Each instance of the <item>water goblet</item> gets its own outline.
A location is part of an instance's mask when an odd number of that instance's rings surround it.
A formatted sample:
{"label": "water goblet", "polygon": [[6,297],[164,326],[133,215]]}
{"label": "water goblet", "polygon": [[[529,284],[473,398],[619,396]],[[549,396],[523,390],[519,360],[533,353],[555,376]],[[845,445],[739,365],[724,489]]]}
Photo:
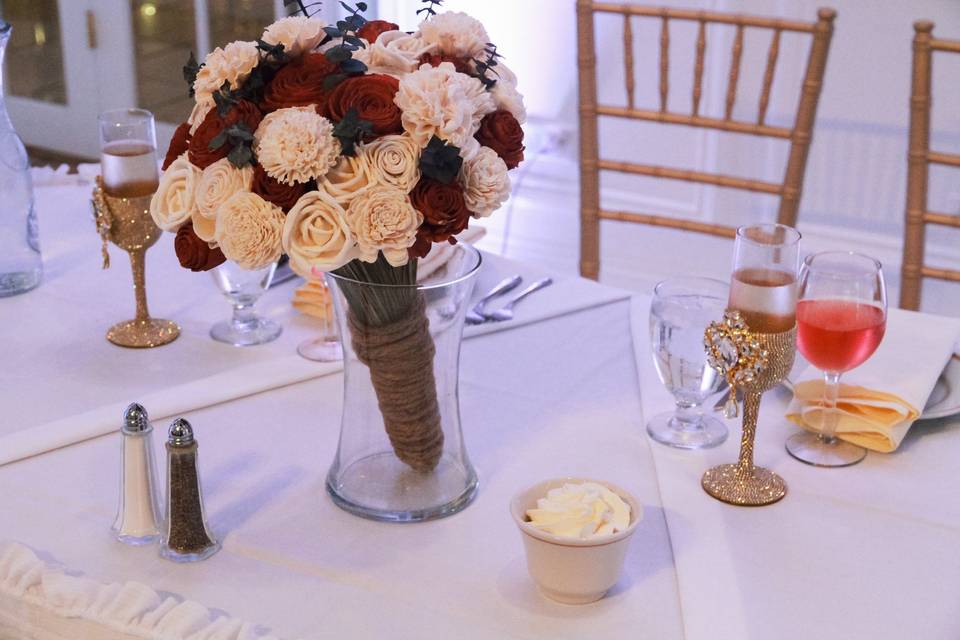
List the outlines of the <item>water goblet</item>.
{"label": "water goblet", "polygon": [[815,466],[835,467],[856,464],[866,456],[866,449],[836,438],[839,416],[837,404],[841,374],[860,365],[872,356],[882,340],[885,330],[887,307],[885,283],[881,264],[871,257],[851,252],[825,252],[808,256],[802,265],[799,286],[799,300],[797,306],[798,348],[808,361],[823,371],[824,386],[819,433],[805,432],[789,437],[785,449],[796,459]]}
{"label": "water goblet", "polygon": [[708,364],[703,345],[704,332],[710,323],[721,318],[726,306],[729,288],[727,284],[715,279],[690,277],[666,280],[656,285],[650,313],[650,334],[654,362],[661,381],[674,396],[676,407],[674,411],[655,416],[647,425],[648,434],[658,442],[678,448],[698,449],[716,446],[725,441],[729,432],[723,422],[711,416],[702,415],[701,404],[720,389],[724,379]]}
{"label": "water goblet", "polygon": [[233,314],[231,319],[216,323],[211,329],[210,334],[213,339],[234,346],[252,346],[267,343],[276,339],[282,332],[281,326],[275,322],[257,315],[254,310],[254,305],[269,286],[276,269],[276,262],[258,270],[244,270],[233,262],[227,261],[211,272],[214,280],[221,292],[233,306]]}

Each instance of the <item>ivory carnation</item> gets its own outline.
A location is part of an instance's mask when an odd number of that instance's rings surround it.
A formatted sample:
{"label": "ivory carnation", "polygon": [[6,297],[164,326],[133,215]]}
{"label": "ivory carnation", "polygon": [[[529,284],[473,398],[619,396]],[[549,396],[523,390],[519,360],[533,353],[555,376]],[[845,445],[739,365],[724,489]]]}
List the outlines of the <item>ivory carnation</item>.
{"label": "ivory carnation", "polygon": [[423,215],[414,209],[406,192],[394,189],[374,189],[365,191],[354,199],[347,210],[347,220],[356,242],[360,260],[367,262],[376,262],[378,251],[382,251],[387,261],[394,267],[405,265],[409,258],[407,249],[413,245],[416,240],[418,229],[423,220]]}
{"label": "ivory carnation", "polygon": [[160,179],[158,188],[151,200],[150,207],[150,213],[156,225],[164,231],[173,232],[189,220],[195,209],[195,189],[200,176],[200,170],[191,164],[184,155],[171,163]]}
{"label": "ivory carnation", "polygon": [[421,24],[419,34],[424,42],[437,45],[440,53],[447,55],[474,58],[480,57],[486,45],[491,40],[481,22],[463,12],[445,12],[432,17]]}
{"label": "ivory carnation", "polygon": [[201,97],[198,93],[196,102],[187,121],[190,126],[189,132],[192,136],[203,122],[209,112],[214,108],[215,104],[214,100],[211,95]]}
{"label": "ivory carnation", "polygon": [[419,164],[421,148],[409,134],[384,136],[364,146],[364,154],[368,159],[374,173],[377,177],[377,181],[386,186],[393,187],[408,194],[419,181],[421,175]]}
{"label": "ivory carnation", "polygon": [[322,21],[301,16],[292,16],[278,20],[264,30],[261,40],[272,45],[282,44],[286,55],[290,57],[296,57],[314,49],[325,36],[323,29],[326,25]]}
{"label": "ivory carnation", "polygon": [[363,145],[358,145],[356,155],[352,157],[348,156],[342,156],[338,164],[318,183],[319,188],[331,196],[337,203],[346,208],[355,197],[364,192],[372,185],[376,183],[369,157]]}
{"label": "ivory carnation", "polygon": [[490,93],[494,100],[498,109],[507,111],[513,115],[520,124],[525,123],[527,115],[522,94],[517,90],[515,86],[508,83],[497,82],[493,87]]}
{"label": "ivory carnation", "polygon": [[287,215],[283,228],[282,241],[283,252],[289,256],[291,269],[296,273],[306,278],[315,277],[314,271],[325,272],[339,268],[356,257],[355,244],[344,210],[332,197],[321,190],[305,193]]}
{"label": "ivory carnation", "polygon": [[395,102],[402,112],[402,123],[404,128],[421,147],[425,147],[433,135],[461,148],[476,132],[483,117],[496,109],[493,99],[478,79],[457,72],[452,63],[444,62],[435,68],[426,63],[418,70],[403,77],[400,82]]}
{"label": "ivory carnation", "polygon": [[341,151],[340,144],[333,136],[333,124],[310,107],[293,107],[278,110],[265,116],[254,134],[254,146],[257,159],[268,175],[281,182],[290,185],[320,178],[336,165]]}
{"label": "ivory carnation", "polygon": [[381,34],[377,40],[366,47],[355,52],[353,57],[365,63],[368,68],[368,73],[390,75],[399,79],[406,74],[412,72],[418,68],[421,56],[430,54],[437,49],[435,45],[428,44],[418,37],[410,35],[400,31],[389,31]]}
{"label": "ivory carnation", "polygon": [[232,88],[237,88],[243,83],[260,61],[260,53],[257,42],[237,41],[229,44],[223,48],[216,48],[207,55],[203,66],[198,72],[193,86],[198,104],[212,99],[213,93],[217,92],[225,82],[229,82]]}
{"label": "ivory carnation", "polygon": [[253,168],[249,165],[239,169],[233,166],[228,159],[224,158],[210,165],[203,170],[197,185],[195,195],[196,208],[201,215],[210,218],[214,218],[219,207],[237,192],[250,190],[253,176]]}
{"label": "ivory carnation", "polygon": [[263,268],[278,260],[281,254],[281,238],[284,221],[284,213],[278,207],[249,192],[240,192],[235,194],[220,207],[216,214],[215,240],[225,256],[243,269],[254,270]]}
{"label": "ivory carnation", "polygon": [[464,200],[467,207],[477,218],[487,217],[500,207],[509,197],[510,191],[510,183],[507,166],[495,151],[487,147],[481,147],[476,155],[470,161],[465,162],[461,170],[460,181],[464,194]]}

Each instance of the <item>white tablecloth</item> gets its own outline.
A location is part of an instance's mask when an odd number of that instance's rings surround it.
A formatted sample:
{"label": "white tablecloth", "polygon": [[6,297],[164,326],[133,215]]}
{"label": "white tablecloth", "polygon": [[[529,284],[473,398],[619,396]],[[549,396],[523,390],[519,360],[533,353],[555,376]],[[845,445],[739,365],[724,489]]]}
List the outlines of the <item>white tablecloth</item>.
{"label": "white tablecloth", "polygon": [[[207,562],[183,566],[159,559],[154,548],[129,548],[114,542],[107,531],[116,507],[119,444],[114,433],[0,467],[0,539],[20,540],[46,560],[103,583],[134,581],[245,620],[284,638],[685,638],[960,638],[960,505],[954,461],[960,458],[956,419],[916,424],[896,454],[871,456],[848,470],[815,469],[789,459],[781,444],[792,429],[782,417],[787,397],[772,392],[765,398],[755,457],[787,479],[790,494],[779,504],[761,509],[734,508],[714,501],[701,491],[698,478],[712,464],[736,460],[737,432],[720,448],[704,452],[674,451],[647,441],[643,418],[669,409],[673,403],[654,375],[647,342],[647,298],[615,303],[618,293],[575,280],[528,302],[535,323],[465,341],[462,354],[461,403],[466,444],[482,480],[477,502],[455,517],[421,525],[401,526],[362,521],[332,506],[321,485],[336,446],[342,383],[337,373],[189,412],[198,435],[208,515],[225,548]],[[246,351],[222,347],[205,337],[210,322],[228,311],[201,276],[175,271],[169,247],[152,249],[149,266],[167,283],[151,286],[151,306],[156,314],[175,317],[188,329],[180,347],[141,352],[104,349],[101,334],[77,333],[94,318],[105,327],[119,315],[103,301],[130,296],[125,273],[100,274],[93,232],[86,258],[51,246],[44,290],[0,302],[0,320],[19,331],[4,339],[4,355],[19,354],[4,370],[2,433],[10,433],[168,384],[177,376],[204,375],[290,353],[296,341],[310,333],[286,309],[289,291],[266,294],[262,308],[285,323],[288,333],[271,347]],[[534,481],[566,474],[605,478],[633,491],[646,508],[621,581],[604,601],[578,608],[555,604],[540,598],[525,571],[520,540],[506,510],[510,495]],[[39,190],[45,237],[51,237],[51,209],[77,199],[78,190]],[[42,317],[28,303],[37,294],[77,309],[74,317]],[[590,298],[609,303],[561,316],[566,297]],[[21,381],[9,372],[35,371],[39,357],[51,366],[44,377]],[[78,380],[77,357],[85,363],[86,376]],[[12,322],[33,313],[30,323]]]}

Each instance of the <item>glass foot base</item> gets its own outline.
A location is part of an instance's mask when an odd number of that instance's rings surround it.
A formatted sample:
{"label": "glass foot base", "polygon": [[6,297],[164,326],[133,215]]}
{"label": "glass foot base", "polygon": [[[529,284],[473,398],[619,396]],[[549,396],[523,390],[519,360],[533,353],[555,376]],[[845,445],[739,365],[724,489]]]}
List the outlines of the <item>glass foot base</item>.
{"label": "glass foot base", "polygon": [[319,362],[337,362],[343,360],[343,352],[339,340],[328,340],[322,338],[316,339],[305,340],[298,345],[297,350],[298,355],[308,360]]}
{"label": "glass foot base", "polygon": [[275,322],[262,318],[257,318],[252,321],[239,325],[235,325],[230,321],[223,321],[216,324],[211,328],[210,335],[214,340],[234,346],[254,346],[268,343],[278,338],[282,332],[282,327]]}
{"label": "glass foot base", "polygon": [[180,327],[172,321],[160,319],[148,318],[144,320],[130,320],[118,323],[109,329],[106,335],[107,340],[116,345],[129,348],[151,348],[161,346],[170,343],[180,335]]}
{"label": "glass foot base", "polygon": [[651,419],[646,428],[648,433],[653,440],[668,446],[685,449],[699,449],[715,447],[723,443],[728,438],[728,429],[723,423],[715,418],[707,416],[702,416],[700,421],[689,427],[676,418],[675,413],[671,412],[658,415]]}
{"label": "glass foot base", "polygon": [[466,467],[444,454],[435,470],[427,474],[415,471],[398,459],[393,451],[377,453],[361,458],[342,470],[335,467],[330,470],[326,483],[327,490],[336,505],[349,512],[368,519],[391,522],[418,522],[442,518],[455,514],[469,505],[476,496],[478,485],[477,475],[468,462]]}
{"label": "glass foot base", "polygon": [[841,467],[853,465],[863,460],[867,453],[866,449],[836,438],[829,440],[822,438],[819,434],[808,432],[803,432],[790,437],[786,442],[786,450],[794,458],[809,465],[825,467]]}
{"label": "glass foot base", "polygon": [[774,503],[786,496],[786,484],[780,476],[764,468],[754,466],[750,472],[741,471],[737,464],[726,464],[711,468],[703,475],[701,483],[704,490],[713,497],[726,503],[743,506],[760,506]]}

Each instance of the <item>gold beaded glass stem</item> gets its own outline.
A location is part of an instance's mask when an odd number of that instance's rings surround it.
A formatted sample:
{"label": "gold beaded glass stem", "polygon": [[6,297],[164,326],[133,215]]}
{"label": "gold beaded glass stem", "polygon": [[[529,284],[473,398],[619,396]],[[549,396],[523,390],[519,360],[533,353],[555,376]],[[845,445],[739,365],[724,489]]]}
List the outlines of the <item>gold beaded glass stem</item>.
{"label": "gold beaded glass stem", "polygon": [[136,314],[134,319],[117,323],[108,330],[106,336],[109,341],[119,346],[134,348],[149,348],[164,345],[179,337],[180,329],[173,321],[150,318],[147,304],[145,274],[145,252],[159,239],[161,231],[154,223],[149,212],[151,196],[125,198],[113,197],[104,191],[102,178],[98,175],[93,197],[97,227],[103,242],[102,250],[104,258],[103,267],[108,268],[110,263],[107,251],[107,241],[111,242],[129,253],[131,262],[136,306]]}
{"label": "gold beaded glass stem", "polygon": [[744,394],[741,443],[738,463],[715,466],[704,474],[701,485],[708,494],[726,503],[744,506],[759,506],[777,502],[786,495],[786,484],[778,475],[769,470],[754,464],[754,446],[760,402],[763,393],[779,384],[789,373],[793,365],[795,354],[796,327],[786,332],[765,334],[750,332],[736,311],[727,311],[722,322],[712,324],[705,334],[705,345],[711,365],[723,373],[731,386],[731,397],[735,397],[738,387]]}

